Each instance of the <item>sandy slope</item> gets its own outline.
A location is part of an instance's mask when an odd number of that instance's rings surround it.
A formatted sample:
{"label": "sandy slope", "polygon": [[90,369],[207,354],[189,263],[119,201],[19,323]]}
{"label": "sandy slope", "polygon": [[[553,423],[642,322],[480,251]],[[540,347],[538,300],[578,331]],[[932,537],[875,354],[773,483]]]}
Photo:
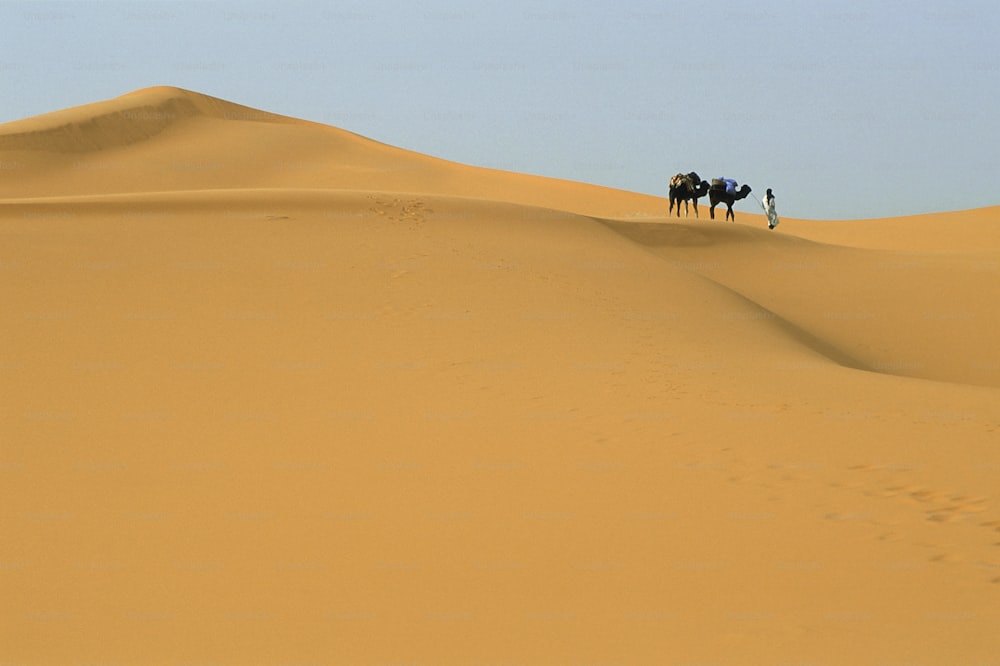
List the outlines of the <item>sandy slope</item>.
{"label": "sandy slope", "polygon": [[297,188],[398,191],[485,198],[607,216],[632,214],[635,207],[656,208],[662,203],[654,197],[486,169],[476,169],[381,144],[339,129],[266,113],[175,88],[155,87],[103,102],[7,124],[0,129],[0,144],[5,166],[0,195],[5,198],[79,194],[216,189]]}
{"label": "sandy slope", "polygon": [[630,193],[463,166],[391,148],[334,128],[283,118],[177,89],[159,88],[1,126],[0,313],[0,663],[534,664],[991,663],[1000,648],[1000,515],[995,496],[1000,468],[1000,355],[995,348],[1000,254],[995,209],[909,219],[837,224],[787,219],[776,233],[740,210],[740,224],[663,218],[664,200]]}

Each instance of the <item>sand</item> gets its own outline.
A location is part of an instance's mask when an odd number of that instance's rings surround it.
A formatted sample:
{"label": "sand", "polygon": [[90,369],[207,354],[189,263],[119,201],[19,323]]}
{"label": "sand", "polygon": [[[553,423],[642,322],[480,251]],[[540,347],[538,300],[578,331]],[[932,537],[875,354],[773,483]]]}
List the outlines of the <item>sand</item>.
{"label": "sand", "polygon": [[665,198],[446,162],[343,131],[164,86],[0,126],[0,664],[995,664],[1000,650],[1000,344],[1000,208],[891,219],[833,222],[785,219],[775,232],[743,201],[735,223],[667,216]]}

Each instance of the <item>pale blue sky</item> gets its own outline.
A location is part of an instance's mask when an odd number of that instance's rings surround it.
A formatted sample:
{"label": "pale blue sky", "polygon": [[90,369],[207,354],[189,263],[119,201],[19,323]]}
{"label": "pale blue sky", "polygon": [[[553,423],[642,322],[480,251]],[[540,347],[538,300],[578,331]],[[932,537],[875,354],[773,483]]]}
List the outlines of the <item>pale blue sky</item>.
{"label": "pale blue sky", "polygon": [[[270,111],[331,124],[383,142],[465,163],[570,179],[660,195],[673,172],[695,170],[704,177],[727,176],[750,184],[758,195],[773,187],[781,215],[819,219],[874,217],[961,209],[1000,204],[1000,47],[1000,4],[993,0],[867,0],[722,0],[715,2],[560,0],[554,2],[426,0],[419,2],[0,2],[0,122],[108,98],[150,85],[176,85]],[[756,210],[748,199],[737,209]]]}

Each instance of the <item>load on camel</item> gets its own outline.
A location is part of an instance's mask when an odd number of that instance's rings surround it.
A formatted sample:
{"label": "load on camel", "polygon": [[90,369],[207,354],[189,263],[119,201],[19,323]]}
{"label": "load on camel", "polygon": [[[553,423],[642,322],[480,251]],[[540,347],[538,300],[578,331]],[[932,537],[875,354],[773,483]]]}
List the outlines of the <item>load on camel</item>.
{"label": "load on camel", "polygon": [[702,180],[695,171],[687,174],[678,173],[671,178],[669,184],[669,197],[670,201],[669,214],[673,213],[675,202],[677,206],[677,216],[680,217],[680,203],[685,202],[685,217],[689,213],[688,202],[692,202],[697,219],[698,215],[698,198],[706,195],[709,190],[709,183]]}
{"label": "load on camel", "polygon": [[733,204],[737,201],[746,198],[752,191],[750,186],[745,184],[738,190],[736,188],[737,184],[735,180],[724,178],[716,178],[711,181],[708,191],[710,202],[710,218],[714,220],[714,211],[716,206],[720,203],[725,203],[727,207],[726,220],[732,219],[735,223],[735,215],[733,211]]}

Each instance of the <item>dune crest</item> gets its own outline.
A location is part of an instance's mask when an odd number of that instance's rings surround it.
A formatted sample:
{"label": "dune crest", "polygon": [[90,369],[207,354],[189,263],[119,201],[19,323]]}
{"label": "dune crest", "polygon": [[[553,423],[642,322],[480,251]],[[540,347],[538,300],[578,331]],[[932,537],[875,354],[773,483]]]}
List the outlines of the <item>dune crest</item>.
{"label": "dune crest", "polygon": [[223,100],[177,88],[163,86],[136,91],[108,101],[89,104],[13,122],[0,126],[0,151],[41,151],[59,153],[88,153],[126,146],[152,138],[174,124],[194,117],[203,116],[231,120],[251,120],[259,122],[295,122],[294,120],[244,107]]}
{"label": "dune crest", "polygon": [[592,185],[465,165],[384,144],[340,128],[273,114],[183,89],[163,86],[139,90],[116,98],[0,125],[0,150],[7,166],[0,184],[0,199],[211,189],[303,188],[420,192],[504,201],[610,217],[660,215],[661,198]]}

